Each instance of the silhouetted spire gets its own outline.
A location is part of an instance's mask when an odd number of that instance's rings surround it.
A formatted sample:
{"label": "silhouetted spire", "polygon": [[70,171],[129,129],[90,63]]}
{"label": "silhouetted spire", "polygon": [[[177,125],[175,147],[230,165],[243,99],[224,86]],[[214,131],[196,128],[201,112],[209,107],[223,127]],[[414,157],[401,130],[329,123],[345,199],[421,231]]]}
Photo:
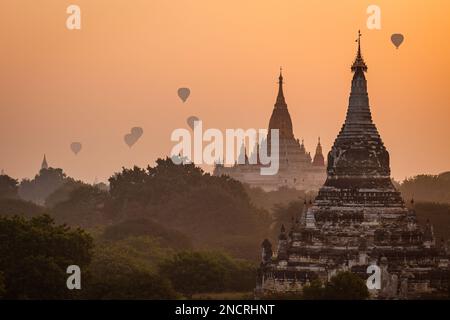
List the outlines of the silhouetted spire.
{"label": "silhouetted spire", "polygon": [[316,149],[316,154],[322,154],[322,149],[320,139],[320,137],[318,137],[318,143]]}
{"label": "silhouetted spire", "polygon": [[279,87],[276,103],[275,106],[278,107],[286,107],[286,104],[283,91],[283,82],[282,69],[280,66],[279,83],[278,81]]}
{"label": "silhouetted spire", "polygon": [[41,165],[41,170],[44,169],[48,169],[48,164],[46,159],[46,155],[44,153],[44,157]]}
{"label": "silhouetted spire", "polygon": [[329,187],[342,188],[346,188],[350,185],[354,188],[372,188],[377,187],[392,190],[393,196],[399,199],[391,180],[390,177],[389,154],[384,145],[377,129],[372,120],[365,74],[367,67],[362,57],[361,48],[361,34],[358,32],[358,48],[357,55],[352,67],[353,75],[346,117],[345,121],[332,147],[327,159],[327,179],[324,186]]}

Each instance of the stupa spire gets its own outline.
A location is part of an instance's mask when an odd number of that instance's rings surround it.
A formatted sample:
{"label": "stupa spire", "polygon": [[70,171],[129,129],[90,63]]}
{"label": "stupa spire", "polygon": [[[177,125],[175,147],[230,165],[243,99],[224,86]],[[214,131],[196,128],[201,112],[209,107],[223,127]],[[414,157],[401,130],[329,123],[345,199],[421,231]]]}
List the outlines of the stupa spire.
{"label": "stupa spire", "polygon": [[278,83],[279,85],[277,98],[276,102],[275,107],[286,107],[286,104],[283,91],[283,82],[282,67],[280,67],[280,73],[278,79],[279,79]]}
{"label": "stupa spire", "polygon": [[358,44],[357,55],[352,67],[354,73],[351,85],[351,89],[345,122],[344,123],[338,135],[328,156],[327,167],[327,171],[328,177],[326,182],[326,186],[335,186],[344,187],[350,184],[355,188],[374,188],[375,186],[389,190],[395,190],[390,179],[389,154],[384,145],[377,129],[372,120],[365,74],[367,67],[362,57],[361,48],[361,34],[359,31],[357,40]]}
{"label": "stupa spire", "polygon": [[279,87],[277,96],[273,111],[269,124],[269,130],[268,141],[270,141],[270,129],[279,129],[279,139],[292,139],[294,138],[291,119],[285,99],[283,90],[284,80],[282,72],[282,68],[280,68],[280,73],[278,79],[279,79],[278,83]]}
{"label": "stupa spire", "polygon": [[[362,56],[361,49],[361,34],[358,30],[358,38],[356,41],[358,44],[356,57],[352,66],[351,69],[354,74],[351,85],[351,90],[349,100],[349,105],[345,122],[346,125],[356,125],[356,127],[345,129],[348,129],[368,132],[366,127],[360,126],[364,124],[372,126],[372,118],[369,103],[367,85],[367,81],[365,77],[365,72],[367,72],[367,66]],[[377,134],[375,127],[373,127],[373,134]]]}

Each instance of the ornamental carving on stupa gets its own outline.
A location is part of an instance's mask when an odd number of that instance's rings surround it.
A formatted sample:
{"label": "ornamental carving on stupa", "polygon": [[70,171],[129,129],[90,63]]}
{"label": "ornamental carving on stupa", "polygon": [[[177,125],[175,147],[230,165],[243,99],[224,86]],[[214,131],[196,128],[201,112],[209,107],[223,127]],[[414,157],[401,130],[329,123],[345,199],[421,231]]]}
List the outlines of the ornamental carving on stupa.
{"label": "ornamental carving on stupa", "polygon": [[[217,176],[226,175],[254,187],[259,187],[266,191],[271,191],[279,189],[281,187],[288,187],[308,191],[312,190],[317,191],[324,181],[326,177],[325,164],[322,153],[322,147],[319,140],[313,161],[310,153],[306,149],[303,140],[296,139],[293,132],[293,127],[291,118],[283,91],[284,79],[280,68],[277,98],[269,121],[267,143],[267,150],[271,150],[270,142],[272,141],[270,134],[272,129],[277,129],[279,134],[278,151],[279,171],[274,175],[261,175],[259,159],[259,145],[255,145],[254,150],[251,150],[242,144],[237,163],[231,167],[227,167],[220,163],[216,163],[213,174]],[[258,159],[257,163],[249,163],[248,157]],[[251,151],[251,156],[247,155],[247,150]]]}

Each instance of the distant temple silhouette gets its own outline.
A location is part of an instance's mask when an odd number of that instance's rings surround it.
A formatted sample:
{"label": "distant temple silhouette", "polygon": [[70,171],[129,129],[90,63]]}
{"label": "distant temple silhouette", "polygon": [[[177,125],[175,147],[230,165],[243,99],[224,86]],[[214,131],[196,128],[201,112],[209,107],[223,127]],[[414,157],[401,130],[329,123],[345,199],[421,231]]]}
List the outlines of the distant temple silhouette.
{"label": "distant temple silhouette", "polygon": [[41,170],[44,169],[48,169],[49,167],[46,159],[46,155],[44,154],[43,160],[41,166]]}
{"label": "distant temple silhouette", "polygon": [[314,160],[312,160],[310,153],[306,151],[303,140],[301,142],[294,137],[292,122],[285,99],[283,91],[283,76],[280,68],[278,87],[278,93],[272,114],[269,123],[269,132],[266,140],[268,145],[268,150],[270,150],[270,129],[279,129],[279,172],[275,175],[261,175],[260,171],[261,165],[259,158],[259,147],[257,144],[251,156],[257,159],[256,163],[249,163],[246,146],[242,145],[238,162],[233,166],[227,167],[220,163],[216,163],[213,174],[217,176],[226,175],[254,187],[259,187],[266,191],[276,190],[284,186],[302,190],[317,190],[322,185],[326,178],[325,165],[319,137]]}
{"label": "distant temple silhouette", "polygon": [[371,289],[372,296],[383,299],[413,298],[438,291],[447,293],[450,278],[449,255],[445,245],[436,246],[432,225],[428,221],[423,229],[418,223],[413,200],[410,207],[406,207],[400,193],[392,183],[390,175],[389,154],[384,145],[376,127],[372,120],[365,74],[367,67],[362,57],[359,34],[356,58],[351,68],[353,76],[346,119],[328,155],[327,168],[327,178],[313,203],[304,202],[304,210],[293,217],[292,224],[288,229],[282,226],[280,231],[276,253],[272,252],[272,244],[267,239],[262,242],[262,260],[258,276],[257,293],[261,295],[275,293],[300,292],[314,280],[319,279],[323,283],[327,283],[337,272],[348,271],[360,276],[364,280],[368,278],[367,269],[369,265],[376,264],[381,270],[381,289]]}

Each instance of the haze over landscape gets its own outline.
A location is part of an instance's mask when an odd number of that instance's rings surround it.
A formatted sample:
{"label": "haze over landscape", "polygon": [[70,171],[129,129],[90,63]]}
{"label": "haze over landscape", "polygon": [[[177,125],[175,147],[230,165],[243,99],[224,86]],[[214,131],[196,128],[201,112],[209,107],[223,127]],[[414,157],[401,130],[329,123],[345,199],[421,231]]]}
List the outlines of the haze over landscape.
{"label": "haze over landscape", "polygon": [[[123,166],[144,166],[169,153],[174,143],[170,141],[170,133],[177,128],[187,128],[186,119],[194,115],[203,120],[205,128],[266,128],[275,101],[279,66],[283,66],[285,81],[285,96],[293,122],[295,137],[304,138],[307,150],[313,152],[319,135],[326,154],[341,126],[347,106],[356,28],[362,28],[364,57],[369,67],[367,75],[373,117],[390,155],[393,178],[400,179],[422,173],[436,174],[450,169],[449,127],[450,47],[448,40],[450,3],[442,1],[376,1],[381,8],[381,30],[368,30],[366,26],[368,1],[327,1],[322,6],[294,1],[231,1],[223,2],[199,1],[132,1],[76,1],[82,11],[82,30],[70,31],[65,28],[66,10],[71,1],[43,0],[35,2],[11,1],[2,5],[0,16],[0,40],[2,44],[0,64],[0,104],[1,108],[0,145],[2,152],[0,168],[15,178],[32,177],[38,172],[44,152],[51,167],[62,167],[69,176],[91,182],[97,177],[99,181],[104,181]],[[131,150],[122,139],[135,125],[143,128],[144,134]],[[403,33],[406,39],[398,50],[390,42],[391,33]],[[189,87],[192,94],[183,104],[177,95],[178,87]],[[83,148],[76,157],[68,147],[75,141],[82,142]]]}

